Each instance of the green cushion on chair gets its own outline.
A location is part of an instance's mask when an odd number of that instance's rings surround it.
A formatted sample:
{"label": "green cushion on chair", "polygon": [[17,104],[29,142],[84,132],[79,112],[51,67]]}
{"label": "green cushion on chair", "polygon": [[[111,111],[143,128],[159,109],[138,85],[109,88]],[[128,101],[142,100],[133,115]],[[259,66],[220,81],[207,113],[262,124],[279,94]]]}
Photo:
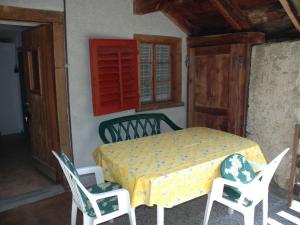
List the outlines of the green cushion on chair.
{"label": "green cushion on chair", "polygon": [[[100,200],[97,202],[102,216],[103,215],[119,210],[118,201],[118,200],[117,196],[111,196],[113,197],[108,197]],[[91,186],[93,187],[88,188],[88,191],[94,194],[96,194],[119,189],[122,187],[119,184],[110,182],[107,182],[102,184]],[[88,199],[83,198],[86,204],[86,206],[85,208],[88,215],[92,217],[95,217],[95,213]]]}
{"label": "green cushion on chair", "polygon": [[[97,203],[102,215],[104,215],[115,211],[119,209],[117,196],[111,196],[113,197],[109,197],[99,200]],[[114,190],[120,189],[121,187],[119,184],[110,182],[106,182],[101,184],[95,185],[89,188],[88,187],[88,191],[94,194],[101,193]],[[89,200],[82,190],[78,187],[80,193],[85,206],[85,210],[89,216],[94,217],[96,216],[93,208]],[[79,179],[79,174],[74,165],[69,159],[62,151],[60,154],[61,159],[74,175]]]}
{"label": "green cushion on chair", "polygon": [[61,152],[60,155],[60,157],[65,164],[72,173],[78,178],[79,178],[79,174],[74,165],[65,154],[66,153]]}
{"label": "green cushion on chair", "polygon": [[220,170],[221,174],[222,177],[229,180],[235,181],[241,183],[248,183],[252,181],[256,175],[248,161],[247,161],[245,157],[240,154],[235,153],[229,156],[222,162]]}
{"label": "green cushion on chair", "polygon": [[[240,154],[235,153],[225,158],[221,165],[220,169],[221,175],[223,178],[241,183],[249,183],[255,178],[256,174],[253,170],[251,166],[244,156]],[[241,193],[238,189],[227,186],[225,186],[223,192],[223,197],[230,200],[237,202],[240,197]],[[252,203],[252,201],[245,199],[243,203],[244,206],[250,206]]]}

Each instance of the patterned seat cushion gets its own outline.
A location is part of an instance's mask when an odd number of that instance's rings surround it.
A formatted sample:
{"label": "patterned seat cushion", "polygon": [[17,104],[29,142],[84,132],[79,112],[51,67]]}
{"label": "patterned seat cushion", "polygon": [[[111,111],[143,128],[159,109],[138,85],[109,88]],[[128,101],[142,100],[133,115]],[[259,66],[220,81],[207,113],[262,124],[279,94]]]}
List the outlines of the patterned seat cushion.
{"label": "patterned seat cushion", "polygon": [[[119,209],[117,196],[111,196],[113,197],[109,197],[99,200],[97,203],[102,215],[104,215],[115,211]],[[96,194],[114,190],[122,188],[119,184],[110,182],[106,182],[101,184],[92,186],[93,187],[88,188],[88,191],[94,194]],[[78,187],[80,193],[85,206],[85,210],[88,215],[92,217],[96,216],[93,208],[88,198],[84,192]],[[61,159],[74,175],[79,179],[79,174],[74,165],[69,159],[62,151],[60,154]]]}
{"label": "patterned seat cushion", "polygon": [[[97,201],[99,209],[100,209],[101,215],[104,215],[118,210],[119,209],[118,200],[117,196],[111,196],[113,197],[108,197]],[[88,187],[88,191],[94,194],[97,194],[109,191],[120,189],[121,187],[119,184],[110,182],[106,182],[101,184],[95,185],[89,188]],[[93,208],[90,203],[90,201],[86,198],[84,198],[85,204],[86,205],[85,209],[88,215],[92,217],[96,216]]]}
{"label": "patterned seat cushion", "polygon": [[[220,169],[221,175],[223,178],[241,183],[249,183],[255,178],[256,174],[253,170],[251,166],[244,156],[240,154],[235,153],[227,157],[222,163]],[[226,186],[224,189],[223,193],[223,197],[230,200],[237,202],[240,197],[241,193],[238,189]],[[244,199],[243,205],[248,206],[252,205],[252,201],[248,200],[249,199]]]}

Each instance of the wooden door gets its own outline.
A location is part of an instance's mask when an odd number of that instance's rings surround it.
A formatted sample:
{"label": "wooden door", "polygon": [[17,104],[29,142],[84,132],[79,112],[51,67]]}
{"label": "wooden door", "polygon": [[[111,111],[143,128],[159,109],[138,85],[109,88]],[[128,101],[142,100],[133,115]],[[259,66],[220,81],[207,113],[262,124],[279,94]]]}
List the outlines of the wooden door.
{"label": "wooden door", "polygon": [[26,85],[26,109],[28,116],[28,122],[31,144],[32,156],[38,168],[47,175],[55,180],[55,163],[52,157],[51,152],[52,149],[58,149],[59,145],[57,120],[56,113],[56,109],[54,77],[53,50],[52,39],[52,29],[50,25],[45,25],[26,31],[22,33],[22,46],[24,50],[24,70]]}
{"label": "wooden door", "polygon": [[188,117],[188,126],[202,126],[230,132],[239,135],[244,135],[245,114],[246,110],[247,74],[247,45],[243,44],[232,44],[228,45],[212,46],[204,47],[190,48],[189,86]]}

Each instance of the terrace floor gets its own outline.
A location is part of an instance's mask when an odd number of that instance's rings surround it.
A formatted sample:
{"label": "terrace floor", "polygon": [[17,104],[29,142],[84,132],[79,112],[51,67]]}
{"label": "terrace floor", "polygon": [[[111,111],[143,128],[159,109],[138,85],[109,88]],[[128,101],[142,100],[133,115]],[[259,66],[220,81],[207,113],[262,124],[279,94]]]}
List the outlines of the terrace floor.
{"label": "terrace floor", "polygon": [[[26,225],[63,225],[70,224],[71,198],[71,194],[68,192],[58,196],[23,206],[1,213],[0,214],[0,225],[15,225],[19,224]],[[170,209],[165,209],[165,225],[201,225],[204,217],[206,200],[206,196],[201,197]],[[300,213],[288,208],[287,201],[284,193],[278,189],[273,187],[270,189],[269,200],[269,224],[274,225],[281,225],[279,224],[289,225],[300,224]],[[209,225],[215,225],[219,224],[228,225],[236,225],[243,224],[243,217],[240,213],[236,212],[232,215],[227,214],[227,208],[215,202],[212,209],[212,213],[209,221]],[[150,208],[145,206],[141,206],[136,209],[137,225],[156,225],[156,208],[154,207]],[[129,220],[126,215],[104,224],[105,225],[129,225]],[[256,209],[255,220],[255,225],[259,225],[262,224],[262,212],[261,205],[258,205]],[[78,212],[77,225],[82,225],[82,214]],[[283,217],[291,217],[295,222],[291,222]],[[282,216],[278,215],[279,211]]]}
{"label": "terrace floor", "polygon": [[55,184],[49,179],[42,174],[34,167],[31,156],[30,150],[29,143],[23,135],[7,135],[1,137],[0,144],[0,200],[8,199],[14,197],[27,193],[43,189]]}
{"label": "terrace floor", "polygon": [[8,209],[28,203],[43,199],[48,198],[64,191],[64,188],[60,185],[55,184],[54,182],[40,172],[34,165],[31,155],[29,141],[24,134],[15,134],[11,135],[0,136],[0,212],[5,211]]}

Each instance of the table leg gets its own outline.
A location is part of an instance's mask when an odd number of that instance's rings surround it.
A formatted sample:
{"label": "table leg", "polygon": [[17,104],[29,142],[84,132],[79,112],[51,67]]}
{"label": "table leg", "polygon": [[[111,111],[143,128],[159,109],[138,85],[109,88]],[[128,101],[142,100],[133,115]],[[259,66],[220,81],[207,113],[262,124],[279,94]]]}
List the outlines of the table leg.
{"label": "table leg", "polygon": [[162,207],[157,205],[157,225],[164,225],[164,207]]}

